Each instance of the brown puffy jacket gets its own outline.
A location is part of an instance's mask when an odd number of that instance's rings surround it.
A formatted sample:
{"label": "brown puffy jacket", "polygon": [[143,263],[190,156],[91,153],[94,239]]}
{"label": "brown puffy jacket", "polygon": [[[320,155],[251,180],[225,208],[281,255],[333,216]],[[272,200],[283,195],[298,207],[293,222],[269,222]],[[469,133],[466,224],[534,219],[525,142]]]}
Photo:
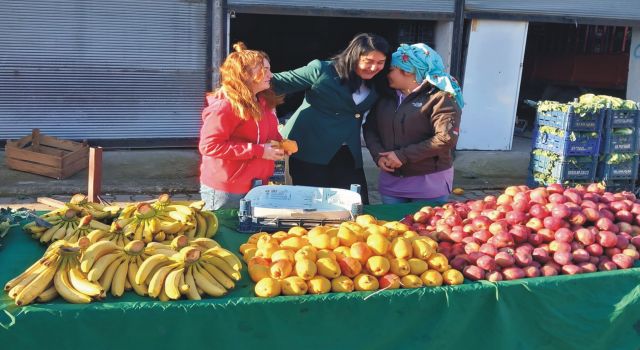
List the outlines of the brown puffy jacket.
{"label": "brown puffy jacket", "polygon": [[408,95],[398,107],[398,96],[389,96],[381,98],[370,112],[364,125],[364,137],[367,147],[376,163],[380,157],[379,152],[394,151],[403,165],[390,174],[398,176],[413,176],[429,174],[450,168],[453,164],[453,153],[458,139],[461,116],[461,110],[455,101],[448,94],[428,85]]}

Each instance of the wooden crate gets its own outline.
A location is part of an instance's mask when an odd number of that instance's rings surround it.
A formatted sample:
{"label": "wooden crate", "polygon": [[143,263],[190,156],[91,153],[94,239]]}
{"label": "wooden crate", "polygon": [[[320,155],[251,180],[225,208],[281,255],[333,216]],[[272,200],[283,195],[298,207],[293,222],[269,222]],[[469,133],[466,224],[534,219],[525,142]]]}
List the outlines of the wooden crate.
{"label": "wooden crate", "polygon": [[10,140],[6,142],[5,153],[6,165],[11,169],[22,171],[59,179],[64,179],[84,169],[88,166],[89,147],[86,142],[80,143],[56,138],[40,134],[39,129],[33,129],[32,134],[15,141]]}

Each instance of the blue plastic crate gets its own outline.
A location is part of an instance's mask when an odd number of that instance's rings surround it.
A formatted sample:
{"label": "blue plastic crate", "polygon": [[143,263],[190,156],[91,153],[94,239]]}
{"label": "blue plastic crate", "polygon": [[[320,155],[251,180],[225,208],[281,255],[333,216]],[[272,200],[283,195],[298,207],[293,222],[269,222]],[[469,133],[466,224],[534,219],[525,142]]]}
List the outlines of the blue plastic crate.
{"label": "blue plastic crate", "polygon": [[536,125],[544,125],[570,131],[585,131],[600,132],[602,128],[603,122],[605,116],[606,108],[592,114],[588,114],[583,117],[573,112],[573,107],[570,106],[568,112],[552,111],[537,112],[536,117]]}
{"label": "blue plastic crate", "polygon": [[638,150],[638,129],[634,128],[633,134],[629,135],[616,135],[614,132],[615,129],[605,129],[602,137],[601,146],[601,154],[620,153],[636,153]]}
{"label": "blue plastic crate", "polygon": [[544,132],[540,132],[536,127],[533,139],[533,148],[538,148],[553,152],[563,156],[590,156],[597,155],[599,151],[600,135],[596,137],[585,136],[579,133],[575,134],[577,135],[575,142],[570,139],[570,132],[566,132],[563,137],[558,136]]}
{"label": "blue plastic crate", "polygon": [[598,168],[597,175],[597,179],[602,180],[633,180],[637,179],[638,169],[638,155],[635,155],[631,160],[617,164],[607,164],[604,160],[599,163]]}
{"label": "blue plastic crate", "polygon": [[640,110],[619,110],[607,109],[606,116],[604,124],[605,128],[625,128],[629,127],[636,128],[640,126]]}
{"label": "blue plastic crate", "polygon": [[554,162],[552,159],[544,155],[535,154],[531,154],[530,166],[533,171],[541,173],[547,173],[547,169],[551,168],[550,175],[560,183],[567,181],[577,180],[590,182],[594,181],[596,174],[596,170],[598,162],[598,156],[578,157],[561,157]]}
{"label": "blue plastic crate", "polygon": [[606,191],[611,192],[631,191],[632,192],[636,190],[636,181],[634,180],[608,180],[610,181],[606,181]]}

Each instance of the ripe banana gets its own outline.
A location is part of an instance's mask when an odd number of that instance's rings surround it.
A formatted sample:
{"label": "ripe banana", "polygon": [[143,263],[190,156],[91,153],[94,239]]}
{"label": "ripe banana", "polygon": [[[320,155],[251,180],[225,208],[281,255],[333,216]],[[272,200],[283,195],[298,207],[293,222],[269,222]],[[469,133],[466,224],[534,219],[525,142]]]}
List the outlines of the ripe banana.
{"label": "ripe banana", "polygon": [[240,271],[242,267],[242,263],[240,259],[236,255],[225,249],[220,247],[216,247],[208,250],[204,254],[209,254],[210,253],[217,256],[221,258],[235,270]]}
{"label": "ripe banana", "polygon": [[153,298],[159,297],[163,289],[165,280],[167,276],[177,265],[175,264],[171,264],[166,266],[161,267],[153,276],[150,281],[148,289],[148,295]]}
{"label": "ripe banana", "polygon": [[77,290],[72,286],[67,273],[67,267],[65,262],[55,273],[54,284],[57,291],[62,298],[71,303],[88,303],[92,300],[89,296],[82,293]]}
{"label": "ripe banana", "polygon": [[81,293],[91,297],[95,297],[101,295],[104,291],[101,286],[95,283],[88,281],[86,276],[80,271],[76,264],[72,264],[68,270],[70,283],[77,291]]}
{"label": "ripe banana", "polygon": [[16,296],[15,300],[15,304],[19,306],[27,305],[34,301],[36,297],[49,288],[58,268],[58,264],[54,263],[46,267],[44,271],[43,271]]}
{"label": "ripe banana", "polygon": [[118,249],[118,246],[114,242],[108,241],[99,241],[99,242],[92,244],[85,252],[82,257],[80,265],[82,272],[88,273],[98,259],[99,259],[105,255],[112,253]]}
{"label": "ripe banana", "polygon": [[198,265],[194,265],[193,271],[192,270],[196,285],[200,288],[207,294],[211,296],[216,297],[222,296],[226,294],[227,290],[208,274],[209,273],[198,268]]}
{"label": "ripe banana", "polygon": [[215,279],[223,286],[227,289],[233,289],[235,286],[235,284],[231,278],[230,278],[218,268],[213,264],[203,259],[199,262],[199,266],[204,269]]}
{"label": "ripe banana", "polygon": [[41,303],[45,303],[50,301],[58,297],[59,295],[55,287],[55,285],[51,285],[48,289],[41,293],[36,299],[37,302]]}
{"label": "ripe banana", "polygon": [[158,265],[170,262],[169,261],[169,257],[159,254],[157,255],[153,255],[148,258],[140,265],[135,278],[135,282],[140,285],[142,285],[149,275]]}
{"label": "ripe banana", "polygon": [[181,297],[180,283],[185,271],[184,267],[180,268],[177,268],[171,271],[167,276],[164,283],[164,289],[167,295],[171,299],[176,300]]}
{"label": "ripe banana", "polygon": [[115,272],[112,282],[111,291],[112,296],[120,297],[123,295],[127,278],[127,274],[129,266],[129,260],[125,259],[118,267]]}
{"label": "ripe banana", "polygon": [[94,282],[98,281],[110,264],[114,262],[115,260],[123,257],[123,253],[120,251],[115,251],[112,253],[110,253],[103,256],[94,263],[92,268],[89,271],[87,276],[88,276],[89,281]]}
{"label": "ripe banana", "polygon": [[219,226],[218,220],[216,216],[213,212],[207,211],[201,211],[200,214],[205,218],[207,225],[207,230],[204,237],[208,237],[209,238],[213,237],[217,233]]}

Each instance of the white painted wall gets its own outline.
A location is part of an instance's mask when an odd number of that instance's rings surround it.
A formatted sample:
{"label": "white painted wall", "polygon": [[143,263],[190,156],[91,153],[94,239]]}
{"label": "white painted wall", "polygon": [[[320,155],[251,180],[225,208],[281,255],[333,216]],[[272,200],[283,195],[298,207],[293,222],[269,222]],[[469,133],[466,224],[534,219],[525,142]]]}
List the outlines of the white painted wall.
{"label": "white painted wall", "polygon": [[451,56],[452,45],[453,35],[453,21],[437,21],[435,28],[434,48],[442,58],[444,62],[447,72],[450,72]]}
{"label": "white painted wall", "polygon": [[626,98],[635,101],[640,101],[640,26],[632,28],[632,37],[630,49],[629,66]]}
{"label": "white painted wall", "polygon": [[528,22],[488,20],[477,20],[472,20],[466,62],[463,91],[465,103],[462,116],[460,136],[457,149],[462,150],[511,150],[513,135],[525,47],[527,34]]}

